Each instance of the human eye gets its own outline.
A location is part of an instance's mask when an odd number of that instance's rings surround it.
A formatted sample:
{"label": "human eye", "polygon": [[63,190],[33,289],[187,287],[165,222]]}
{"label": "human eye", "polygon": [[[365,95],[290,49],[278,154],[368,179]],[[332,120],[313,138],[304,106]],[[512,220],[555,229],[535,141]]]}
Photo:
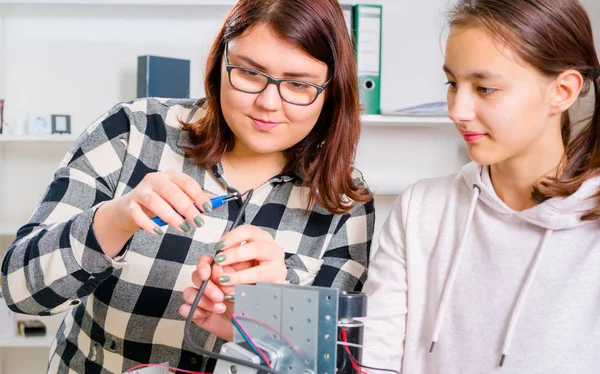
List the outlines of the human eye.
{"label": "human eye", "polygon": [[300,90],[308,89],[308,88],[312,87],[311,85],[305,82],[297,81],[290,81],[291,86],[295,89]]}
{"label": "human eye", "polygon": [[485,95],[489,95],[494,93],[495,91],[496,93],[496,89],[488,87],[483,87],[481,86],[476,89],[481,93]]}
{"label": "human eye", "polygon": [[241,69],[242,72],[245,76],[253,78],[258,76],[261,75],[257,72],[252,70],[246,69]]}
{"label": "human eye", "polygon": [[453,81],[448,81],[444,84],[448,86],[448,90],[453,91],[455,91],[457,88],[457,83]]}

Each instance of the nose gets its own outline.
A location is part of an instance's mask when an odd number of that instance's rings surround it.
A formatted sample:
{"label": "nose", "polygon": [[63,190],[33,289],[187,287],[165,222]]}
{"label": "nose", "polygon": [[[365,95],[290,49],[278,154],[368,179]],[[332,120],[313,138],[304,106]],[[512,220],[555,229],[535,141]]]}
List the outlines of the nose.
{"label": "nose", "polygon": [[272,83],[268,84],[264,91],[258,94],[258,96],[256,100],[256,104],[264,109],[271,111],[279,110],[282,106],[282,100],[279,94],[276,84]]}
{"label": "nose", "polygon": [[457,90],[457,92],[448,92],[448,100],[449,118],[455,123],[461,123],[470,122],[474,120],[476,116],[475,105],[473,96],[466,90]]}

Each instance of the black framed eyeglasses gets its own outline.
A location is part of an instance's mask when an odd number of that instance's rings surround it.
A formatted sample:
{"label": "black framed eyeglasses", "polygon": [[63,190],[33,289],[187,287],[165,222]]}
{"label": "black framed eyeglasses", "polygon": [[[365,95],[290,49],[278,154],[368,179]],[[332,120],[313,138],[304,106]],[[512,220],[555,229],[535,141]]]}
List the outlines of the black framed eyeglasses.
{"label": "black framed eyeglasses", "polygon": [[281,99],[290,104],[302,106],[308,106],[314,103],[318,97],[332,80],[332,76],[323,85],[319,85],[305,81],[285,78],[281,79],[275,78],[263,72],[250,68],[241,66],[233,65],[229,63],[226,44],[224,53],[225,63],[228,76],[229,82],[233,88],[239,91],[252,94],[258,94],[262,92],[272,83],[276,85]]}

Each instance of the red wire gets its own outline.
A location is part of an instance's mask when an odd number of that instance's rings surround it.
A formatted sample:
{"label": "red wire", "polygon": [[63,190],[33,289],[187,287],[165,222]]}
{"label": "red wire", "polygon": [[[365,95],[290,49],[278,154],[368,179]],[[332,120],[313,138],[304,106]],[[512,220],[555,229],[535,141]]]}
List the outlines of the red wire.
{"label": "red wire", "polygon": [[185,370],[172,367],[160,364],[139,364],[127,370],[126,373],[134,371],[134,370],[146,367],[158,367],[168,369],[175,372],[191,374],[213,374],[211,373],[204,373]]}
{"label": "red wire", "polygon": [[347,330],[347,328],[343,328],[341,332],[342,340],[344,343],[343,345],[345,349],[348,353],[349,359],[355,371],[359,372],[361,374],[368,374],[368,373],[364,371],[358,366],[351,353],[348,345],[346,344],[348,343],[346,334]]}

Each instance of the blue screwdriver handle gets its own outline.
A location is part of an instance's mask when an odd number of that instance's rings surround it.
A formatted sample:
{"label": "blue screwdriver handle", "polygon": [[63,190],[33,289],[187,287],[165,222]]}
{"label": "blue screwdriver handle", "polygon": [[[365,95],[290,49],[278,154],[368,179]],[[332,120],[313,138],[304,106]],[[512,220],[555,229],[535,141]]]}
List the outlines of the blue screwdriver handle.
{"label": "blue screwdriver handle", "polygon": [[[210,201],[211,201],[212,209],[216,209],[222,206],[227,202],[239,198],[240,195],[236,194],[232,194],[234,195],[223,195],[211,198]],[[163,226],[168,224],[160,218],[159,217],[155,217],[151,219],[153,222],[159,226]],[[196,206],[195,202],[193,206]],[[200,210],[199,207],[198,210]]]}

